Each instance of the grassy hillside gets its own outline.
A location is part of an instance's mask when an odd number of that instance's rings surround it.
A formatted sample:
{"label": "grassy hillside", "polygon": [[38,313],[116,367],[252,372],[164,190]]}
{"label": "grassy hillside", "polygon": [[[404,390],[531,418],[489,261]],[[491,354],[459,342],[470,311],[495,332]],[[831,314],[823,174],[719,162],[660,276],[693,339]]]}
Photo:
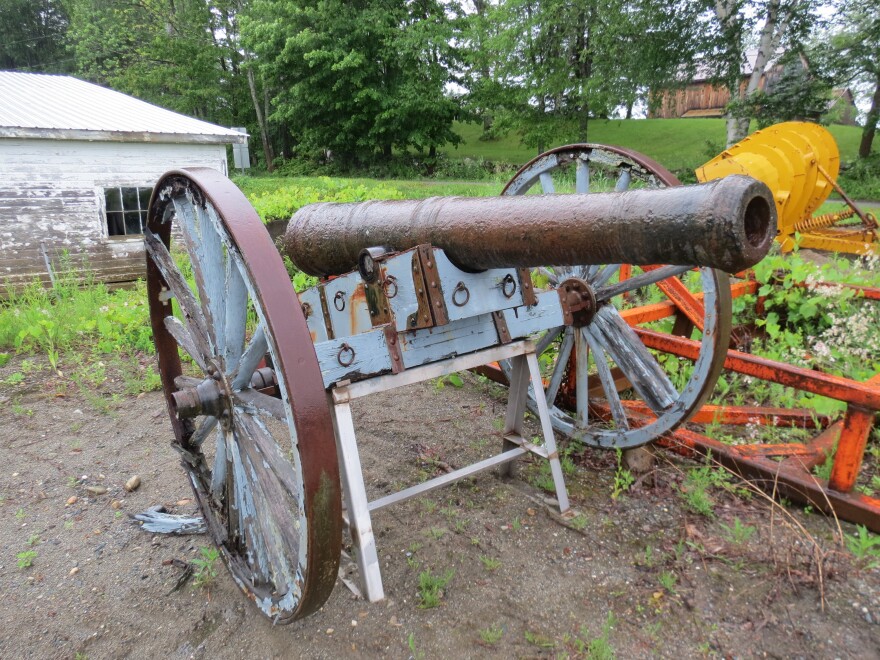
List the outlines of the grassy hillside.
{"label": "grassy hillside", "polygon": [[[596,120],[589,123],[588,140],[592,142],[632,148],[656,160],[671,170],[696,168],[722,149],[726,139],[724,119],[643,119],[639,120]],[[456,130],[465,142],[457,147],[448,147],[444,150],[452,158],[470,158],[521,164],[532,158],[537,152],[522,145],[517,135],[511,134],[501,139],[488,141],[480,140],[481,128],[478,124],[458,124]],[[832,126],[829,129],[837,141],[843,161],[852,160],[856,157],[861,131],[860,127]],[[578,141],[575,132],[561,125],[558,141],[547,148]]]}

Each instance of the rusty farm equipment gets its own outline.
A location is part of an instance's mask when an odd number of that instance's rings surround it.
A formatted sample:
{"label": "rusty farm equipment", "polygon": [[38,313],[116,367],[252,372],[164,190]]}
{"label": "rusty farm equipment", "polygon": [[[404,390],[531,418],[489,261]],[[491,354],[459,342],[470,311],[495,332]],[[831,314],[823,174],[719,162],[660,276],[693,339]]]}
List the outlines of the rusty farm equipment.
{"label": "rusty farm equipment", "polygon": [[[880,407],[880,376],[861,382],[717,346],[717,354],[724,354],[722,369],[846,403],[844,417],[835,421],[806,409],[786,409],[761,406],[704,406],[693,409],[690,428],[678,428],[666,434],[654,434],[659,444],[686,455],[711,455],[713,459],[771,492],[880,532],[880,499],[860,494],[855,488],[867,441]],[[538,191],[547,194],[570,189],[581,194],[591,189],[590,173],[618,191],[635,186],[654,188],[682,185],[673,174],[654,161],[629,150],[593,144],[577,144],[554,149],[533,159],[516,173],[502,193],[520,195]],[[619,314],[632,327],[642,344],[659,355],[691,361],[701,359],[707,351],[704,334],[700,342],[690,338],[694,329],[702,332],[718,301],[705,295],[707,281],[718,274],[705,268],[697,285],[689,288],[681,278],[671,277],[654,283],[666,298],[646,304],[630,299]],[[590,346],[573,349],[567,335],[560,333],[551,352],[553,368],[547,391],[554,428],[571,436],[576,421],[591,417],[629,424],[629,435],[656,426],[658,417],[641,401],[626,398],[617,403],[607,397],[608,388],[589,385],[599,375],[587,365]],[[780,217],[780,235],[784,249],[793,236],[785,234],[781,224],[817,208],[830,189],[814,169],[810,185],[819,192],[791,194],[781,183],[764,158],[750,155],[731,171],[741,174],[743,162],[770,186]],[[805,443],[729,445],[694,430],[698,424],[739,426],[756,425],[817,429],[817,436]],[[758,283],[745,271],[722,285],[732,298],[759,292]],[[867,300],[880,301],[880,288],[834,285],[852,289]],[[622,392],[630,387],[624,373],[614,368],[610,377]],[[832,464],[828,480],[816,478],[811,469],[830,460]],[[659,332],[647,324],[673,318],[670,332]],[[504,382],[502,369],[483,369],[482,373]],[[618,275],[620,282],[631,276],[631,267],[623,264]],[[539,349],[552,346],[547,335],[538,342]],[[598,272],[593,268],[587,280],[595,283]],[[792,215],[792,199],[800,200],[797,212]],[[837,154],[833,142],[823,148]],[[593,445],[589,436],[582,440]],[[641,269],[650,273],[651,265]]]}
{"label": "rusty farm equipment", "polygon": [[[746,176],[695,186],[650,190],[660,183],[637,154],[620,159],[620,150],[595,148],[595,161],[576,159],[576,189],[588,193],[590,175],[609,165],[618,175],[616,188],[645,188],[613,193],[325,204],[303,207],[290,222],[283,250],[300,269],[328,278],[298,297],[269,235],[241,192],[220,173],[202,169],[169,171],[155,187],[145,234],[151,323],[175,442],[210,533],[238,585],[273,621],[287,622],[315,611],[327,599],[337,577],[344,526],[351,535],[364,594],[372,601],[384,597],[370,512],[495,466],[504,467],[528,452],[549,462],[560,512],[570,509],[552,428],[600,447],[636,447],[674,430],[699,408],[712,389],[725,358],[730,328],[730,291],[724,271],[735,272],[762,259],[776,234],[776,210],[766,185]],[[366,494],[350,406],[353,399],[496,361],[504,365],[510,385],[501,453],[371,502]],[[672,280],[697,267],[701,304],[692,321],[702,329],[694,370],[677,384],[618,310],[619,301],[654,283]],[[575,386],[583,395],[570,413],[556,405],[568,355],[583,356],[590,350],[612,424],[586,414],[587,371]],[[621,378],[630,384],[633,397],[654,415],[649,424],[633,424],[618,391]],[[525,407],[532,406],[541,425],[541,443],[522,437]],[[552,344],[561,345],[546,385],[537,357]],[[616,277],[622,263],[644,265],[644,271],[621,281]],[[178,242],[190,261],[183,268],[170,256],[171,241]],[[185,374],[179,352],[189,356],[199,376]],[[185,276],[191,266],[193,286]]]}
{"label": "rusty farm equipment", "polygon": [[[765,182],[773,192],[779,218],[778,237],[783,252],[792,250],[795,246],[856,254],[877,254],[878,229],[877,218],[863,211],[840,187],[836,182],[840,164],[839,151],[832,135],[821,125],[805,122],[785,122],[757,131],[696,169],[697,179],[703,182],[734,174],[747,174]],[[827,199],[832,191],[836,191],[847,206],[844,210],[818,215],[813,214]]]}

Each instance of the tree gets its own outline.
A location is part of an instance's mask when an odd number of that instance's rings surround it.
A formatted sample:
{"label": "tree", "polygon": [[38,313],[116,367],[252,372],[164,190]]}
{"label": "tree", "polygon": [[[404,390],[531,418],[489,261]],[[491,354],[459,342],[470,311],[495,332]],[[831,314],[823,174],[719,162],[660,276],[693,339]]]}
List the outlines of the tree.
{"label": "tree", "polygon": [[453,8],[435,0],[362,0],[355,2],[328,0],[318,3],[295,0],[254,0],[242,17],[243,46],[255,55],[255,65],[273,93],[271,119],[289,126],[301,153],[311,155],[328,154],[345,166],[373,162],[377,156],[390,157],[394,148],[433,151],[437,146],[459,140],[450,127],[459,107],[456,100],[443,92],[454,63],[453,38],[456,30]]}
{"label": "tree", "polygon": [[[768,65],[783,46],[790,50],[800,50],[816,20],[815,7],[818,0],[713,0],[715,23],[710,29],[706,60],[714,70],[715,77],[730,90],[731,98],[727,120],[727,146],[732,145],[747,136],[754,104],[749,101],[758,91]],[[751,45],[755,45],[754,62],[749,62],[747,51]],[[743,85],[743,69],[748,64],[752,64]]]}
{"label": "tree", "polygon": [[73,63],[65,43],[65,37],[68,25],[68,14],[63,4],[58,0],[3,0],[0,4],[0,69],[34,72],[59,73],[71,71]]}
{"label": "tree", "polygon": [[493,56],[492,72],[498,113],[504,124],[521,132],[525,143],[541,148],[546,141],[559,138],[560,121],[576,126],[573,137],[581,141],[588,140],[588,119],[608,116],[620,105],[631,108],[636,99],[644,94],[648,86],[673,82],[687,63],[693,61],[694,30],[698,10],[693,3],[675,0],[589,0],[575,4],[564,0],[505,0],[494,11],[493,22],[499,29],[487,42]]}
{"label": "tree", "polygon": [[845,83],[859,85],[867,89],[871,102],[866,118],[859,147],[859,158],[867,158],[871,153],[874,139],[880,117],[880,7],[875,3],[867,3],[843,0],[839,8],[839,28],[829,39],[826,51],[832,65]]}

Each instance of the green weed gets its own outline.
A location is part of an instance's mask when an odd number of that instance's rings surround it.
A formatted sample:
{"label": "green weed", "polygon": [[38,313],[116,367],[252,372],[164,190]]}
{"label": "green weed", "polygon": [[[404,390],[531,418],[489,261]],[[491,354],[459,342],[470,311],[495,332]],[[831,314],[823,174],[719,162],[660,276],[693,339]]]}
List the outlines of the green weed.
{"label": "green weed", "polygon": [[551,649],[556,647],[556,643],[551,639],[539,633],[533,633],[527,630],[524,634],[524,636],[527,642],[542,649]]}
{"label": "green weed", "polygon": [[869,532],[866,527],[862,525],[858,525],[856,535],[845,537],[847,548],[857,559],[864,563],[870,568],[875,568],[880,567],[880,536]]}
{"label": "green weed", "polygon": [[193,579],[194,586],[199,587],[207,587],[218,575],[216,564],[220,557],[220,553],[218,549],[214,547],[202,547],[200,550],[200,556],[190,561],[194,568]]}
{"label": "green weed", "polygon": [[713,488],[719,488],[738,494],[744,490],[733,483],[731,475],[723,469],[716,467],[711,463],[712,459],[708,455],[706,464],[702,466],[688,470],[682,483],[678,488],[679,494],[688,508],[694,512],[709,517],[713,517],[715,501],[710,492]]}
{"label": "green weed", "polygon": [[568,521],[569,525],[575,529],[579,531],[585,529],[589,522],[587,516],[581,513],[580,513]]}
{"label": "green weed", "polygon": [[407,641],[408,646],[410,650],[411,656],[414,660],[423,660],[425,657],[425,653],[417,648],[415,639],[415,635],[412,631],[408,636]]}
{"label": "green weed", "polygon": [[617,462],[611,496],[615,501],[622,494],[630,489],[635,482],[635,479],[631,471],[626,468],[623,463],[623,451],[619,448],[615,448]]}
{"label": "green weed", "polygon": [[617,622],[613,612],[609,612],[602,626],[601,632],[599,636],[591,638],[589,631],[586,626],[581,626],[579,633],[581,637],[573,639],[576,650],[580,656],[584,656],[590,660],[614,660],[615,654],[613,647],[610,642],[610,634]]}
{"label": "green weed", "polygon": [[479,631],[480,637],[482,642],[487,645],[494,645],[499,641],[503,635],[503,629],[499,626],[491,626]]}
{"label": "green weed", "polygon": [[675,586],[677,582],[677,577],[673,571],[663,571],[658,578],[660,584],[668,593],[673,594],[675,593]]}
{"label": "green weed", "polygon": [[33,550],[28,550],[19,553],[16,555],[18,568],[23,570],[32,566],[34,561],[37,556],[37,552]]}
{"label": "green weed", "polygon": [[479,555],[480,560],[487,571],[494,571],[501,567],[502,564],[500,560],[486,555]]}
{"label": "green weed", "polygon": [[20,372],[14,372],[7,377],[3,382],[6,385],[15,386],[21,383],[25,380],[24,374]]}
{"label": "green weed", "polygon": [[444,595],[443,591],[454,575],[454,569],[447,570],[442,576],[435,576],[429,568],[419,574],[419,583],[418,594],[420,602],[418,608],[425,609],[431,609],[439,606]]}
{"label": "green weed", "polygon": [[429,537],[435,540],[440,540],[445,534],[447,530],[443,528],[430,527],[426,533]]}
{"label": "green weed", "polygon": [[721,522],[720,526],[724,531],[724,538],[730,543],[734,545],[741,545],[747,542],[756,533],[756,527],[743,524],[738,517],[735,517],[732,527]]}
{"label": "green weed", "polygon": [[440,377],[434,380],[434,386],[436,390],[443,390],[447,384],[457,388],[463,387],[463,381],[459,375],[455,373],[451,373]]}

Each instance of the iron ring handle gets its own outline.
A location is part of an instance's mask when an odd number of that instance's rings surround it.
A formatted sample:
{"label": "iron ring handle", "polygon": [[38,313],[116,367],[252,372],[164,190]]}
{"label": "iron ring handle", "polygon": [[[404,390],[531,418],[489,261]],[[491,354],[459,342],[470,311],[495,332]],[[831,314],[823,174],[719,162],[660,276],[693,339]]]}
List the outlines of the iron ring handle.
{"label": "iron ring handle", "polygon": [[340,365],[344,367],[350,366],[355,361],[355,352],[353,348],[345,342],[340,347],[337,356],[337,360]]}
{"label": "iron ring handle", "polygon": [[342,291],[337,291],[334,297],[334,307],[339,311],[344,311],[346,304],[345,297],[345,293]]}
{"label": "iron ring handle", "polygon": [[398,288],[397,281],[395,277],[391,275],[387,275],[384,279],[382,284],[386,297],[390,299],[395,297],[398,292]]}
{"label": "iron ring handle", "polygon": [[509,272],[502,280],[501,285],[502,293],[506,299],[512,298],[516,291],[517,287],[516,282],[512,275]]}
{"label": "iron ring handle", "polygon": [[[469,301],[470,294],[468,289],[463,282],[459,281],[452,294],[452,301],[455,306],[462,307],[466,305]],[[461,299],[463,293],[463,302]]]}

